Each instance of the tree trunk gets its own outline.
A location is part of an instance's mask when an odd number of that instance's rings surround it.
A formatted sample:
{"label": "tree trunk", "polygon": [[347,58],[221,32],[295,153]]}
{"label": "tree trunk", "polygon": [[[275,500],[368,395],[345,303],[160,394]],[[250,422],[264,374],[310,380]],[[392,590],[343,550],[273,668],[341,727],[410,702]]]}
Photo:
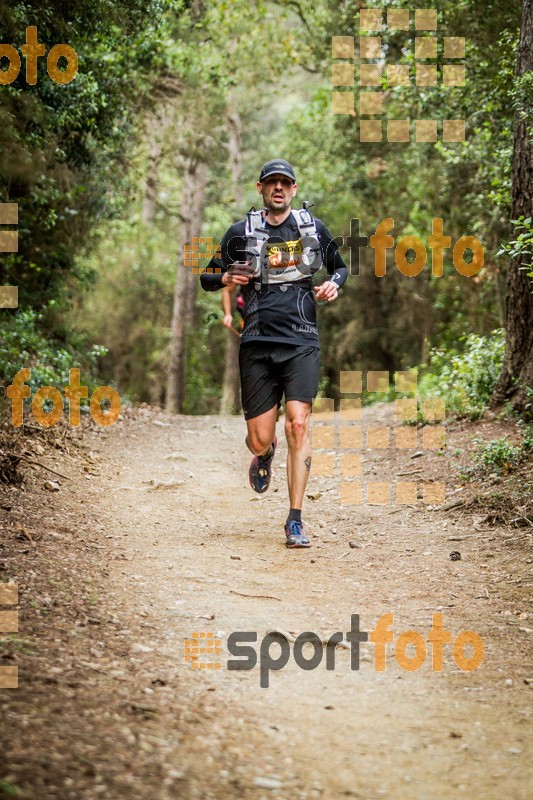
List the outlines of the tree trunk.
{"label": "tree trunk", "polygon": [[[220,409],[221,414],[235,414],[240,412],[240,380],[238,360],[240,340],[230,331],[226,331],[225,363],[222,395]],[[242,183],[242,126],[240,117],[236,108],[229,107],[227,114],[229,139],[228,148],[230,161],[232,184],[232,191],[236,207],[242,208],[244,197]],[[233,299],[233,307],[235,303]]]}
{"label": "tree trunk", "polygon": [[185,394],[185,378],[187,334],[191,333],[198,282],[198,275],[192,271],[192,266],[184,266],[184,247],[186,243],[192,243],[192,238],[200,236],[206,199],[207,166],[191,159],[186,164],[184,176],[183,201],[181,216],[182,220],[178,241],[178,250],[177,269],[171,326],[171,349],[167,380],[166,405],[167,410],[173,413],[181,413]]}
{"label": "tree trunk", "polygon": [[154,116],[150,118],[150,144],[148,165],[144,190],[142,199],[141,220],[146,225],[151,225],[154,219],[157,202],[157,196],[159,184],[159,169],[163,151],[164,136],[172,118],[170,108],[166,105],[160,107]]}
{"label": "tree trunk", "polygon": [[[498,405],[509,399],[514,409],[520,412],[533,409],[533,399],[527,395],[533,385],[533,286],[527,274],[531,270],[532,260],[530,255],[516,257],[511,261],[507,281],[507,338],[503,366],[492,399],[492,405]],[[525,217],[531,216],[533,191],[533,156],[527,130],[527,121],[518,110],[515,121],[512,184],[511,219],[515,221],[521,214]],[[517,78],[533,70],[533,0],[524,0],[520,39],[517,64]]]}
{"label": "tree trunk", "polygon": [[239,355],[240,341],[229,329],[226,334],[225,364],[224,369],[223,390],[220,407],[220,414],[239,414],[241,405],[240,402],[240,386]]}

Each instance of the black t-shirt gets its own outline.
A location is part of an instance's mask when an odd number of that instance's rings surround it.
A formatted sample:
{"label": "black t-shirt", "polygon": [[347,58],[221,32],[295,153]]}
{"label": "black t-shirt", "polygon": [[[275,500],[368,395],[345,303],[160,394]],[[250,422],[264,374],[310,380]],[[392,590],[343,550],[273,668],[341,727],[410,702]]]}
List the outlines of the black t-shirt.
{"label": "black t-shirt", "polygon": [[[263,225],[270,234],[266,247],[269,268],[241,288],[244,299],[244,327],[240,344],[247,345],[256,342],[319,346],[315,297],[305,245],[301,240],[297,221],[291,213],[283,223],[277,226],[267,223]],[[322,221],[315,218],[320,253],[312,261],[312,271],[317,270],[322,282],[327,279],[323,268],[339,287],[345,282],[348,272],[331,234]],[[231,226],[224,236],[221,244],[222,272],[226,271],[234,261],[246,260],[245,220]],[[203,288],[209,291],[223,287],[222,274],[214,275],[203,273],[200,278]]]}

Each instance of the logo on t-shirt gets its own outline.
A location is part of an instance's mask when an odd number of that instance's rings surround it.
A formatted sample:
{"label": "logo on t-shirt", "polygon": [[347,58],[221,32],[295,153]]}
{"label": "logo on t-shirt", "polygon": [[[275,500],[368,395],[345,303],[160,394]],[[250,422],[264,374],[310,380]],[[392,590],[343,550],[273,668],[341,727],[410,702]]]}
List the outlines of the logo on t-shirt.
{"label": "logo on t-shirt", "polygon": [[300,239],[295,241],[267,244],[266,253],[269,260],[269,269],[283,269],[300,265],[302,261],[302,248]]}
{"label": "logo on t-shirt", "polygon": [[[302,247],[302,240],[297,240],[269,243],[267,244],[265,253],[268,260],[269,282],[278,283],[301,279],[310,276],[316,269],[314,264],[316,257],[314,253],[310,248]],[[312,263],[314,269],[310,269]]]}

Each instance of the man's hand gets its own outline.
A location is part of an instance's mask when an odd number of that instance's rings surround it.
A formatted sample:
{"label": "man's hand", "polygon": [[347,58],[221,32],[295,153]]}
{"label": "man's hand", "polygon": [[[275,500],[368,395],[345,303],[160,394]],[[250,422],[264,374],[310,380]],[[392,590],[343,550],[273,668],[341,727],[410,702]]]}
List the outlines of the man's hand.
{"label": "man's hand", "polygon": [[227,328],[231,328],[232,326],[233,319],[231,314],[228,314],[224,316],[223,321],[223,325]]}
{"label": "man's hand", "polygon": [[330,281],[326,281],[319,286],[314,286],[315,295],[315,299],[318,301],[325,300],[329,302],[333,301],[337,298],[339,293],[338,289],[336,285]]}
{"label": "man's hand", "polygon": [[230,267],[228,271],[223,274],[222,281],[223,285],[227,286],[235,284],[245,285],[248,284],[253,275],[253,271],[250,260],[245,262],[234,262]]}

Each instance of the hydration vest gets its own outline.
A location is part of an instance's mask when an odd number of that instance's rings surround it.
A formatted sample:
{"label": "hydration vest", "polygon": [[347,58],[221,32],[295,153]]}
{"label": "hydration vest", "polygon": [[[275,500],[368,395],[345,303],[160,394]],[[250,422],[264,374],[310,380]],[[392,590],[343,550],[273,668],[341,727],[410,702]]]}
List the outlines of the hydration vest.
{"label": "hydration vest", "polygon": [[[284,281],[271,276],[269,258],[266,252],[266,244],[273,234],[264,227],[264,222],[266,209],[257,211],[253,206],[247,214],[244,236],[246,243],[245,251],[247,260],[251,260],[256,269],[255,278],[258,279],[260,275],[262,284],[279,283]],[[307,207],[311,204],[305,203],[301,209],[290,209],[298,225],[302,255],[301,263],[298,268],[300,275],[292,280],[310,276],[322,268],[322,255],[315,221]]]}

